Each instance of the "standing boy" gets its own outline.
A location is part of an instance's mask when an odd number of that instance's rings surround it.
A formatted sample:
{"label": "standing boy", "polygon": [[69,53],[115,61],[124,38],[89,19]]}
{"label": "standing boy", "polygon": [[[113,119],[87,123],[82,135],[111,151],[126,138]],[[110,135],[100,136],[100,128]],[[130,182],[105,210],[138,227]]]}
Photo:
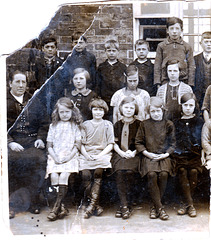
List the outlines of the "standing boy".
{"label": "standing boy", "polygon": [[[35,75],[35,79],[29,82],[29,92],[33,94],[35,90],[39,89],[44,83],[48,78],[50,78],[53,73],[61,66],[63,62],[57,55],[57,42],[55,38],[53,37],[47,37],[49,38],[44,38],[41,43],[42,51],[36,56],[32,56],[32,57],[29,61],[30,66],[30,70],[33,71]],[[32,58],[36,57],[35,58],[35,59]]]}
{"label": "standing boy", "polygon": [[75,45],[73,50],[71,54],[67,57],[65,64],[63,66],[66,72],[67,69],[69,79],[72,79],[74,74],[74,69],[79,68],[83,68],[88,71],[90,75],[90,79],[87,83],[87,87],[91,89],[92,91],[95,87],[96,83],[96,59],[93,53],[87,51],[86,49],[87,45],[87,41],[86,37],[82,35],[77,41],[75,41],[73,40],[76,45]]}
{"label": "standing boy", "polygon": [[135,49],[137,57],[130,65],[134,65],[138,68],[139,76],[139,83],[138,87],[147,91],[150,95],[150,96],[154,96],[156,93],[156,86],[154,85],[153,78],[154,70],[154,66],[150,60],[151,59],[147,59],[147,56],[149,52],[149,44],[147,41],[140,39],[136,41],[135,45]]}
{"label": "standing boy", "polygon": [[[119,43],[115,40],[108,40],[105,44],[105,50],[107,58],[106,61],[100,64],[97,70],[97,92],[107,104],[109,107],[110,105],[110,101],[112,96],[116,91],[125,86],[125,79],[126,65],[122,63],[118,60],[119,48]],[[110,109],[108,115],[112,117],[112,109]]]}
{"label": "standing boy", "polygon": [[211,83],[211,32],[204,32],[202,35],[201,41],[201,45],[203,50],[203,52],[195,56],[194,58],[196,66],[195,79],[195,86],[194,91],[197,99],[199,103],[200,107],[202,107],[202,105],[204,97],[206,90]]}
{"label": "standing boy", "polygon": [[156,55],[154,67],[154,84],[158,84],[158,87],[166,82],[167,82],[167,78],[165,66],[167,61],[171,58],[175,58],[175,57],[180,59],[181,67],[180,76],[180,80],[190,85],[190,86],[194,86],[195,66],[192,49],[190,45],[183,40],[181,36],[183,29],[183,22],[180,18],[172,17],[167,19],[167,32],[169,36],[163,42],[159,43],[156,51]]}

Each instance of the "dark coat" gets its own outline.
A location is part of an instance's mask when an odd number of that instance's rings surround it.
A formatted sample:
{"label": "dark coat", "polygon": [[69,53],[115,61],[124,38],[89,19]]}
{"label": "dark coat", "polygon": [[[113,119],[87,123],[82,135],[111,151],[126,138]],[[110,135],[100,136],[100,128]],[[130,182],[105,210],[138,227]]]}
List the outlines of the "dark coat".
{"label": "dark coat", "polygon": [[124,87],[125,87],[125,79],[126,65],[118,61],[112,65],[110,65],[107,59],[106,61],[102,63],[98,66],[97,73],[97,88],[96,92],[102,97],[102,99],[106,101],[109,106],[111,98],[116,91]]}
{"label": "dark coat", "polygon": [[[195,74],[195,83],[194,92],[199,103],[200,107],[202,106],[205,93],[208,86],[206,84],[205,77],[204,60],[203,53],[200,53],[194,57],[196,67]],[[211,84],[211,81],[210,82]]]}

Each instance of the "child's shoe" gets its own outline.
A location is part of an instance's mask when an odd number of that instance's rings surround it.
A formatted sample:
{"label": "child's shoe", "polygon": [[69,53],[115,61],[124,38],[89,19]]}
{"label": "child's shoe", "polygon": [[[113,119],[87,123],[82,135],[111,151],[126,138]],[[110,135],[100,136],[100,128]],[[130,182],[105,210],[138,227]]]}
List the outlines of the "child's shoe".
{"label": "child's shoe", "polygon": [[150,210],[150,219],[157,219],[158,218],[158,214],[155,208],[156,207],[152,207]]}
{"label": "child's shoe", "polygon": [[62,219],[64,217],[68,215],[69,211],[62,202],[61,206],[60,211],[58,214],[58,218]]}
{"label": "child's shoe", "polygon": [[103,212],[103,208],[99,205],[97,205],[95,211],[96,209],[96,216],[100,216]]}
{"label": "child's shoe", "polygon": [[188,207],[187,211],[189,216],[192,217],[196,217],[197,215],[196,210],[193,205],[192,205]]}
{"label": "child's shoe", "polygon": [[122,207],[122,211],[121,209],[122,213],[122,219],[127,219],[131,216],[131,212],[129,208],[126,206]]}
{"label": "child's shoe", "polygon": [[168,220],[169,216],[164,209],[165,208],[160,208],[158,211],[158,215],[161,220]]}
{"label": "child's shoe", "polygon": [[180,215],[184,215],[188,213],[187,208],[186,206],[182,206],[182,208],[181,206],[179,210],[178,208],[177,214]]}
{"label": "child's shoe", "polygon": [[47,217],[50,221],[55,221],[58,217],[58,215],[53,211],[51,211]]}
{"label": "child's shoe", "polygon": [[117,218],[121,218],[122,217],[122,213],[121,208],[123,207],[119,206],[115,214],[116,219]]}

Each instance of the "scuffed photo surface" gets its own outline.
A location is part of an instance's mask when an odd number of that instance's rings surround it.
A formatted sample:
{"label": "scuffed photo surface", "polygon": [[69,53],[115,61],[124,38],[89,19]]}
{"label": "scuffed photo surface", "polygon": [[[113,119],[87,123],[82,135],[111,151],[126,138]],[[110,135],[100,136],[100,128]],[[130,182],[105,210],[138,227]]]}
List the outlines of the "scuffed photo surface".
{"label": "scuffed photo surface", "polygon": [[[104,2],[70,4],[66,3],[58,7],[46,28],[41,30],[37,37],[25,43],[25,45],[7,56],[6,62],[7,119],[8,141],[8,169],[9,173],[8,196],[9,208],[10,219],[8,225],[10,236],[29,235],[46,237],[58,234],[85,237],[94,234],[101,236],[117,233],[117,237],[122,237],[125,233],[129,234],[127,239],[137,239],[141,236],[153,237],[154,232],[162,239],[188,239],[191,235],[192,239],[209,239],[209,217],[210,193],[209,172],[205,166],[201,166],[201,146],[202,112],[199,120],[185,122],[178,119],[182,111],[179,107],[177,116],[175,110],[180,104],[176,105],[173,93],[178,90],[167,88],[172,97],[171,104],[164,106],[174,111],[170,116],[163,112],[173,123],[155,122],[149,104],[154,105],[149,98],[156,95],[162,98],[165,81],[158,91],[153,79],[154,68],[157,46],[167,38],[166,27],[168,17],[175,16],[183,20],[182,37],[190,46],[195,61],[197,81],[193,79],[198,85],[191,84],[183,71],[184,85],[181,91],[185,93],[195,93],[201,109],[209,111],[209,100],[204,107],[203,102],[206,89],[209,84],[210,75],[206,74],[206,85],[200,83],[202,68],[200,54],[204,48],[200,43],[202,32],[210,32],[210,5],[209,1],[183,2],[166,2],[138,1],[116,2],[108,1]],[[190,217],[188,210],[184,216],[179,216],[178,211],[181,207],[182,185],[175,162],[191,164],[198,174],[197,184],[192,184],[194,206],[197,212],[197,217]],[[152,194],[150,196],[148,171],[161,171],[169,172],[168,182],[163,181],[160,175],[158,181],[160,190],[167,183],[162,199],[162,204],[169,216],[168,221],[161,221],[161,212],[153,219],[148,218],[153,205]],[[119,103],[127,96],[133,97],[125,106],[136,100],[139,112],[128,129],[121,119],[129,119],[123,109],[119,112]],[[171,161],[166,154],[164,165],[157,167],[149,165],[148,160],[155,156],[149,155],[141,156],[137,154],[146,148],[149,152],[162,147],[171,157]],[[130,161],[121,162],[120,155],[121,151],[112,152],[109,148],[115,142],[122,149],[130,150]],[[183,159],[177,151],[185,151],[189,147],[187,143],[194,144],[194,152],[190,161]],[[138,59],[146,58],[137,52],[138,46],[144,46],[148,60],[140,71]],[[90,107],[89,102],[99,95],[105,102]],[[130,78],[137,69],[138,78],[136,87]],[[50,174],[64,172],[64,178],[49,178]],[[116,176],[120,170],[133,172],[133,177],[125,174]],[[127,193],[126,210],[121,206],[124,201],[124,187]],[[56,165],[51,163],[55,160],[51,152],[51,148],[58,157]],[[203,133],[209,141],[209,130],[203,127]],[[105,148],[109,151],[99,160],[98,156]],[[167,73],[170,82],[175,80],[170,75],[170,69],[167,64]],[[58,201],[59,192],[63,194],[57,210],[55,206]],[[69,116],[62,116],[64,110],[72,109]],[[145,43],[135,44],[138,39],[145,39],[149,45]],[[92,122],[106,119],[97,127]],[[81,145],[85,146],[85,154],[80,155]],[[103,114],[93,112],[103,108]],[[203,154],[206,163],[208,149]],[[4,159],[3,168],[7,170],[6,159]],[[115,217],[120,206],[120,218]],[[154,138],[152,146],[146,142]],[[206,65],[206,72],[210,72],[210,66]],[[179,66],[169,65],[181,71]],[[94,204],[94,210],[86,206]],[[129,140],[125,141],[123,130]],[[105,169],[95,173],[95,169]],[[104,103],[109,106],[108,113]],[[98,195],[94,202],[94,193]],[[81,118],[86,122],[81,125]],[[88,173],[82,170],[91,169]],[[129,65],[137,67],[129,69]],[[16,86],[21,82],[21,88]],[[92,176],[92,182],[87,181]],[[173,59],[166,59],[166,63]],[[183,115],[186,111],[182,107]],[[174,133],[176,125],[176,139]],[[191,131],[198,133],[191,135]],[[175,166],[175,173],[171,170]],[[106,83],[105,78],[111,81]]]}

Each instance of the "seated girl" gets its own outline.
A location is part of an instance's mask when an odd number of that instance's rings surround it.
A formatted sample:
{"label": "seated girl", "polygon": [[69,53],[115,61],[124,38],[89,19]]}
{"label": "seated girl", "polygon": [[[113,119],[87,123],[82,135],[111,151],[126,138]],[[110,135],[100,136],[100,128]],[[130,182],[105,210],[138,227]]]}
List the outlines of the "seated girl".
{"label": "seated girl", "polygon": [[162,220],[167,220],[169,217],[164,208],[161,201],[165,191],[169,174],[173,176],[173,165],[170,156],[174,151],[175,147],[175,131],[173,123],[169,120],[163,118],[164,109],[162,100],[157,97],[151,97],[149,111],[150,115],[150,119],[146,120],[141,123],[136,136],[135,141],[136,148],[138,153],[142,153],[143,157],[141,163],[141,177],[147,176],[148,182],[148,186],[149,192],[153,202],[153,206],[150,212],[150,218],[154,219],[159,217]]}
{"label": "seated girl", "polygon": [[131,214],[130,204],[128,196],[132,196],[135,179],[134,173],[138,172],[140,159],[137,155],[137,152],[135,148],[135,138],[137,130],[141,122],[134,117],[138,114],[138,106],[134,98],[130,97],[125,97],[121,102],[119,106],[119,111],[123,118],[117,122],[116,122],[114,126],[115,142],[114,148],[115,152],[111,160],[112,166],[112,171],[116,176],[116,183],[119,197],[120,201],[120,205],[115,215],[117,217],[121,217],[125,219],[129,218]]}
{"label": "seated girl", "polygon": [[197,101],[195,95],[192,93],[185,93],[181,98],[181,103],[182,107],[181,118],[175,121],[176,135],[176,148],[174,156],[176,160],[176,170],[179,179],[179,183],[184,200],[184,202],[178,212],[179,215],[187,214],[191,217],[196,217],[196,210],[193,205],[193,197],[194,191],[197,185],[197,181],[198,173],[202,172],[201,161],[201,132],[203,124],[203,120],[199,116],[199,109]]}
{"label": "seated girl", "polygon": [[95,210],[98,217],[104,210],[99,205],[100,189],[102,181],[102,177],[104,169],[112,167],[110,162],[112,155],[112,151],[114,143],[114,139],[113,126],[111,122],[103,119],[104,114],[108,111],[108,107],[105,101],[101,99],[94,99],[90,102],[89,106],[92,112],[93,119],[85,121],[83,125],[82,136],[82,141],[81,152],[82,154],[79,159],[79,170],[82,171],[82,179],[86,197],[90,197],[90,202],[88,206],[85,210],[84,218],[88,218],[93,215]]}

